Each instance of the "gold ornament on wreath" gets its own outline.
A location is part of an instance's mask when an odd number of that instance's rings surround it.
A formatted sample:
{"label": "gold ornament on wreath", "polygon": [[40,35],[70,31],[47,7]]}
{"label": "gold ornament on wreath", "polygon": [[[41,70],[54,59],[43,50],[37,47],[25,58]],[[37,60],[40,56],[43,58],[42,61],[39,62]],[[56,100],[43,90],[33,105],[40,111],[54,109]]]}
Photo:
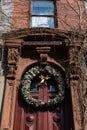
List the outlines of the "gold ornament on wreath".
{"label": "gold ornament on wreath", "polygon": [[[30,69],[23,75],[22,82],[21,93],[22,91],[23,99],[30,105],[32,105],[36,107],[51,106],[57,105],[58,104],[62,102],[64,98],[65,92],[65,88],[64,90],[65,85],[64,80],[61,73],[56,69],[52,67],[54,66],[46,65],[44,68],[40,66],[35,66]],[[41,100],[36,99],[31,96],[30,89],[32,80],[38,75],[40,75],[39,78],[41,78],[41,82],[45,84],[46,83],[46,79],[47,81],[50,77],[47,75],[48,76],[44,76],[41,74],[45,71],[47,71],[47,73],[54,76],[57,83],[58,91],[58,92],[54,98],[52,99],[50,99],[46,102],[45,102]]]}

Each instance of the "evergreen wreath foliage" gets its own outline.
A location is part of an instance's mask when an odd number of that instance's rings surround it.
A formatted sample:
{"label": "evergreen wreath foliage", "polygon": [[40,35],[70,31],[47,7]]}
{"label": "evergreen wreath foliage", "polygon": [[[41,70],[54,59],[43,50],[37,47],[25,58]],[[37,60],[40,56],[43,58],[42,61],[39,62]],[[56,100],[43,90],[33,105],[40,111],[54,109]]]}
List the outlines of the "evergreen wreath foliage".
{"label": "evergreen wreath foliage", "polygon": [[[64,98],[64,92],[65,94],[64,88],[64,84],[65,86],[64,81],[62,75],[60,72],[61,71],[59,71],[52,66],[48,65],[47,64],[44,68],[40,66],[35,66],[28,70],[24,75],[22,79],[22,83],[21,92],[22,92],[23,98],[29,105],[32,105],[36,107],[51,106],[56,105],[60,103],[61,103]],[[56,94],[55,98],[51,99],[50,99],[46,102],[45,102],[41,100],[36,99],[32,97],[30,91],[31,83],[34,77],[40,74],[41,73],[43,73],[43,71],[46,71],[50,74],[54,76],[57,83],[58,90],[58,94]]]}

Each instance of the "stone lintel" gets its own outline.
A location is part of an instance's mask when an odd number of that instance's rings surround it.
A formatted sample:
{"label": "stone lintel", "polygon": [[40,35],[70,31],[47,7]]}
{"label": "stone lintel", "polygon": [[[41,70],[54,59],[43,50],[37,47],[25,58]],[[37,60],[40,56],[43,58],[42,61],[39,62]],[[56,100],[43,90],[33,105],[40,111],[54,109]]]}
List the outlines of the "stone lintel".
{"label": "stone lintel", "polygon": [[52,45],[62,45],[64,43],[61,41],[26,41],[28,42],[23,42],[23,46],[33,46],[31,45],[35,46],[39,45],[42,46],[47,45],[45,46]]}

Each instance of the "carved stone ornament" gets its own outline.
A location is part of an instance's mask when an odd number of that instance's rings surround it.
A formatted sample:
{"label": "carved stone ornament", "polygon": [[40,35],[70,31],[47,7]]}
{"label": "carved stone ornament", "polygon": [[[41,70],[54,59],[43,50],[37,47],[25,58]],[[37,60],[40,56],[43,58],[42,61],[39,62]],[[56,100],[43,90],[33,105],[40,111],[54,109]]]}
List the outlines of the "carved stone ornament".
{"label": "carved stone ornament", "polygon": [[7,77],[10,78],[14,78],[15,77],[15,73],[17,72],[15,72],[17,69],[16,65],[14,65],[8,64],[8,72],[7,70],[8,74]]}
{"label": "carved stone ornament", "polygon": [[69,50],[69,58],[70,72],[70,79],[75,80],[77,80],[81,78],[81,72],[80,63],[81,65],[80,58],[81,57],[80,54],[81,54],[78,47],[73,46],[73,48],[72,46]]}
{"label": "carved stone ornament", "polygon": [[80,67],[76,67],[70,66],[70,79],[75,80],[76,80],[80,79],[81,75],[81,71]]}
{"label": "carved stone ornament", "polygon": [[[59,103],[61,103],[64,98],[64,92],[65,94],[64,87],[64,81],[62,76],[60,72],[51,66],[48,65],[44,67],[44,68],[40,66],[35,66],[28,70],[24,75],[22,79],[22,84],[21,91],[24,99],[27,103],[36,107],[51,106],[55,105]],[[30,89],[31,83],[34,77],[38,75],[43,73],[44,72],[47,71],[47,73],[54,76],[57,83],[58,91],[58,93],[55,98],[47,100],[49,101],[47,102],[45,102],[41,100],[38,100],[32,97],[30,93]],[[39,77],[43,80],[41,81],[46,80],[48,80],[49,77],[47,76],[45,77],[42,75]],[[45,82],[46,81],[42,82],[45,83]]]}
{"label": "carved stone ornament", "polygon": [[87,65],[87,47],[85,47],[84,50],[84,56],[86,67]]}
{"label": "carved stone ornament", "polygon": [[49,55],[45,54],[40,54],[40,60],[41,64],[46,64],[47,62],[47,56]]}
{"label": "carved stone ornament", "polygon": [[4,128],[3,130],[10,130],[8,128]]}
{"label": "carved stone ornament", "polygon": [[8,51],[8,63],[16,63],[18,59],[19,51],[18,53],[18,48],[9,48]]}
{"label": "carved stone ornament", "polygon": [[78,49],[74,47],[71,47],[69,50],[70,55],[69,60],[70,58],[70,65],[75,66],[78,64]]}
{"label": "carved stone ornament", "polygon": [[19,55],[19,53],[18,48],[8,48],[8,66],[7,77],[10,78],[15,78],[15,76],[17,68],[17,63]]}

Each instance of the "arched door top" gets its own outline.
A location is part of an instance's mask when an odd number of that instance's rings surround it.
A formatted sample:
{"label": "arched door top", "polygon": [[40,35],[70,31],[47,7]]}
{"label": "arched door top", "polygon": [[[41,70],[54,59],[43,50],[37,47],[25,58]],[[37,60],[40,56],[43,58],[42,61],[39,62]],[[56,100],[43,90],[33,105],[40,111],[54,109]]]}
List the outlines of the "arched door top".
{"label": "arched door top", "polygon": [[23,71],[21,76],[21,80],[23,76],[27,71],[35,66],[40,66],[38,67],[42,66],[43,68],[48,65],[52,67],[61,72],[61,73],[64,78],[66,74],[65,69],[61,64],[57,62],[58,63],[48,62],[47,63],[45,66],[40,64],[40,62],[36,62],[34,63],[26,66],[26,67]]}

